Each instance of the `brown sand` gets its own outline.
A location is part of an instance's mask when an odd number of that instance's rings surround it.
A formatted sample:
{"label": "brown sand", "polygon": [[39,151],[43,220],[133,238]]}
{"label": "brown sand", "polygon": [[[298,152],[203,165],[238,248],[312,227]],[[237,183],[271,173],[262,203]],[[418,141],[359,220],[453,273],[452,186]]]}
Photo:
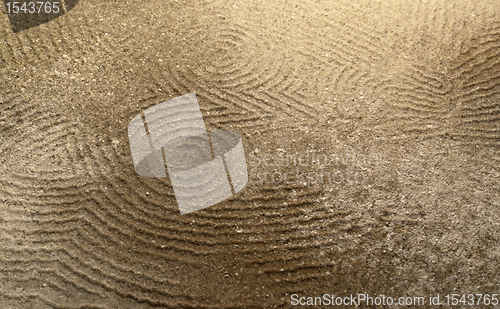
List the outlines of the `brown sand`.
{"label": "brown sand", "polygon": [[[500,1],[297,1],[110,1],[82,0],[72,11],[48,23],[13,35],[6,14],[0,14],[0,297],[0,308],[238,308],[291,307],[291,293],[305,296],[358,294],[412,296],[453,293],[500,293],[500,192]],[[138,177],[132,165],[127,135],[127,123],[141,111],[157,103],[190,92],[196,92],[208,129],[223,128],[241,133],[249,164],[266,155],[333,154],[377,155],[377,159],[361,167],[351,162],[338,165],[331,171],[358,171],[367,177],[365,183],[255,183],[255,177],[240,194],[221,204],[181,217],[167,180]],[[260,166],[259,171],[294,172],[296,167]],[[301,170],[320,171],[312,165]]]}

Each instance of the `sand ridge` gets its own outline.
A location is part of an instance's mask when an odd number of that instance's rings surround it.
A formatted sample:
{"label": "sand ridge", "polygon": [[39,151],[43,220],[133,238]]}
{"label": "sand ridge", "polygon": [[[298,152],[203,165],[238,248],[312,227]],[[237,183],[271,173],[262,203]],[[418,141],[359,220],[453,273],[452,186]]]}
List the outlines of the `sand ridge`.
{"label": "sand ridge", "polygon": [[[1,132],[0,161],[0,308],[238,308],[290,307],[290,294],[308,295],[364,293],[400,296],[452,292],[455,287],[461,293],[496,293],[498,289],[499,162],[500,30],[497,1],[292,1],[114,2],[82,1],[70,12],[46,24],[13,35],[5,15],[0,15],[0,128]],[[207,128],[239,131],[247,155],[299,154],[308,151],[325,154],[376,154],[380,160],[361,169],[368,179],[361,185],[353,183],[334,184],[281,183],[249,184],[240,194],[220,204],[186,216],[179,216],[169,179],[147,179],[134,173],[126,129],[131,118],[154,104],[190,92],[196,92]],[[262,172],[293,172],[295,167],[259,167]],[[334,167],[343,173],[358,168],[352,164]]]}

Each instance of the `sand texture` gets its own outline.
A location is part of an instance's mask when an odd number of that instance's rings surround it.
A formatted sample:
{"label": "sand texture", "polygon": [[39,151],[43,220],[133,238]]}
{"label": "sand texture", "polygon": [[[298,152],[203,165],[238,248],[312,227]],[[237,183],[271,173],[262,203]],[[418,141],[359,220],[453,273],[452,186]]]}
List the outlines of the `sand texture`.
{"label": "sand texture", "polygon": [[[0,309],[37,308],[291,308],[291,295],[310,296],[368,293],[372,295],[409,296],[455,293],[500,293],[500,0],[461,1],[413,0],[361,1],[268,0],[220,1],[110,1],[82,0],[71,11],[47,23],[13,34],[4,9],[0,16]],[[136,175],[126,130],[131,119],[144,110],[160,102],[195,91],[208,130],[223,129],[240,133],[246,154],[250,181],[240,193],[217,205],[181,217],[169,179],[156,179]],[[345,160],[322,168],[335,176],[333,181],[297,177],[295,171],[320,174],[321,156],[339,155]],[[309,158],[304,165],[279,165],[275,158],[302,155]],[[286,183],[275,178],[287,173],[298,180]],[[263,172],[274,176],[266,181]]]}

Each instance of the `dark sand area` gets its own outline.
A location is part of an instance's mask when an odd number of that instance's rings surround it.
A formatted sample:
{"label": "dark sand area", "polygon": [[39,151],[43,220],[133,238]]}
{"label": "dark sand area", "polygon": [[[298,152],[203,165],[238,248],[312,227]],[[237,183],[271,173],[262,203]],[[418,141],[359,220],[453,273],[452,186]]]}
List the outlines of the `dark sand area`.
{"label": "dark sand area", "polygon": [[[291,295],[308,296],[365,294],[395,297],[440,295],[443,303],[445,294],[500,294],[500,1],[361,1],[259,1],[114,1],[82,0],[69,12],[37,27],[13,33],[4,9],[0,16],[0,309],[37,308],[291,308]],[[133,117],[154,104],[195,91],[207,129],[226,129],[240,133],[247,158],[250,181],[235,197],[197,212],[180,216],[169,180],[137,176],[132,161],[126,128]],[[280,164],[280,158],[301,157],[307,162]],[[279,181],[279,177],[289,173],[292,182]]]}

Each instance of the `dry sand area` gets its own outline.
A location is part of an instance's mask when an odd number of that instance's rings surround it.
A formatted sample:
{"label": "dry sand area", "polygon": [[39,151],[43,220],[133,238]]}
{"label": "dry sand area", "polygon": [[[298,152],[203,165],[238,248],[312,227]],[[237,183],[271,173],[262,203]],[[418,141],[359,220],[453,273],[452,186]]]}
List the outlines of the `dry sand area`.
{"label": "dry sand area", "polygon": [[[292,294],[307,296],[359,294],[398,296],[424,296],[453,293],[500,294],[500,2],[496,0],[472,1],[403,0],[371,1],[254,0],[234,1],[115,1],[83,0],[72,10],[48,23],[13,34],[5,10],[0,15],[0,308],[289,308]],[[169,179],[138,177],[133,166],[127,132],[128,123],[138,113],[158,103],[191,92],[196,92],[207,129],[227,129],[240,133],[247,157],[250,181],[240,193],[214,206],[181,217]],[[303,155],[302,164],[279,164],[279,158]],[[322,169],[335,177],[314,178]],[[320,159],[337,155],[340,161]],[[278,179],[288,172],[288,182]]]}

